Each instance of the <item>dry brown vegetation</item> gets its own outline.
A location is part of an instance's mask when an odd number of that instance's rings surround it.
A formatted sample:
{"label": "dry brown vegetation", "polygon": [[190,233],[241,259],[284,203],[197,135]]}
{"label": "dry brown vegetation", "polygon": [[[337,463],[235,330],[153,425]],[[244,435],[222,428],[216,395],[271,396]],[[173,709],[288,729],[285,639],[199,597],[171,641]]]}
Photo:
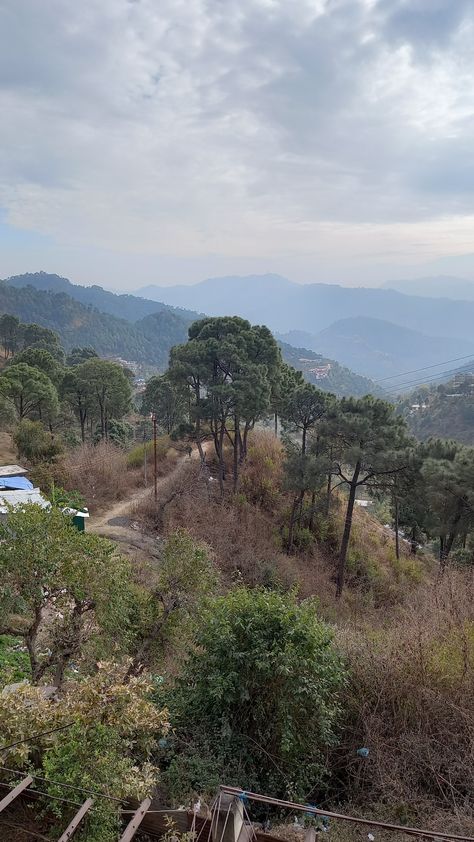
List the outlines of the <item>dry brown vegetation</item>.
{"label": "dry brown vegetation", "polygon": [[[99,510],[112,502],[127,498],[133,489],[144,487],[144,475],[143,464],[134,452],[134,459],[130,460],[130,455],[110,442],[101,442],[96,445],[86,444],[70,452],[58,467],[65,488],[79,490],[89,505]],[[158,477],[164,477],[173,470],[179,455],[167,445],[159,449],[157,468]],[[148,466],[148,484],[152,484],[153,464],[150,460]]]}
{"label": "dry brown vegetation", "polygon": [[[161,488],[157,508],[151,498],[136,513],[148,526],[166,534],[181,525],[210,546],[228,585],[237,577],[248,583],[283,587],[298,586],[301,596],[317,595],[323,615],[334,623],[337,644],[346,660],[350,682],[341,705],[345,712],[341,742],[329,762],[334,771],[327,801],[345,811],[402,824],[410,823],[434,830],[474,833],[472,769],[474,765],[474,572],[451,570],[440,580],[433,560],[428,556],[411,557],[408,546],[402,543],[400,559],[396,559],[393,534],[363,509],[356,510],[348,563],[347,589],[341,600],[334,601],[334,577],[335,559],[324,518],[316,519],[312,542],[290,557],[282,551],[282,535],[289,502],[281,488],[281,445],[262,433],[252,441],[248,465],[244,466],[238,495],[220,501],[216,482],[209,482],[197,462],[187,463]],[[367,837],[367,829],[332,823],[328,837],[350,842]],[[331,517],[336,540],[342,528],[343,502],[335,500]],[[376,840],[403,838],[386,832],[376,831]],[[356,755],[360,746],[370,749],[367,759]]]}
{"label": "dry brown vegetation", "polygon": [[[313,534],[304,530],[298,551],[290,556],[283,551],[283,539],[291,502],[283,489],[283,451],[281,443],[269,432],[254,432],[250,440],[248,458],[242,469],[238,493],[221,501],[217,482],[202,470],[197,461],[184,461],[179,471],[160,487],[157,503],[149,497],[134,508],[134,516],[143,523],[146,529],[166,534],[179,527],[185,527],[196,540],[206,542],[212,549],[218,565],[228,582],[238,577],[249,585],[297,586],[302,597],[317,595],[324,613],[331,618],[335,617],[334,592],[335,552],[342,528],[343,506],[340,498],[334,496],[332,516],[328,519],[325,515],[316,515]],[[356,510],[347,567],[349,587],[337,608],[338,617],[366,616],[368,610],[377,610],[402,601],[406,592],[425,578],[430,567],[430,559],[410,557],[408,548],[403,546],[400,559],[396,559],[392,535],[364,510]],[[212,469],[212,456],[209,452],[208,461]]]}

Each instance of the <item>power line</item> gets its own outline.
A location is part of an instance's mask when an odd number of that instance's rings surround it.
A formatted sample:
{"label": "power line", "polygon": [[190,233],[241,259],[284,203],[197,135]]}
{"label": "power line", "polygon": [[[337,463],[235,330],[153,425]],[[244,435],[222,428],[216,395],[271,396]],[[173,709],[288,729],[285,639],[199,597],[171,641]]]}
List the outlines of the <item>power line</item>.
{"label": "power line", "polygon": [[411,381],[407,381],[397,384],[393,384],[388,388],[386,390],[388,394],[395,393],[399,391],[402,391],[408,387],[414,388],[418,385],[422,385],[426,383],[439,381],[441,377],[450,376],[454,376],[459,373],[458,369],[451,369],[423,379],[418,378]]}
{"label": "power line", "polygon": [[0,747],[0,752],[8,750],[17,746],[25,743],[30,742],[35,739],[55,733],[66,729],[71,727],[76,723],[72,722],[71,723],[54,728],[44,732],[40,732],[22,739],[6,745]]}
{"label": "power line", "polygon": [[465,359],[474,359],[472,352],[471,354],[448,360],[443,361],[439,363],[412,370],[407,371],[396,374],[386,377],[374,380],[375,383],[385,382],[385,381],[396,378],[441,366],[454,362],[461,361]]}
{"label": "power line", "polygon": [[[59,781],[43,777],[30,771],[31,776],[35,779],[46,783],[60,786],[64,788],[73,790],[93,796],[97,796],[121,804],[123,803],[122,799],[117,798],[96,790],[92,790],[82,787]],[[11,773],[20,775],[25,773],[19,770],[4,766],[0,769]]]}

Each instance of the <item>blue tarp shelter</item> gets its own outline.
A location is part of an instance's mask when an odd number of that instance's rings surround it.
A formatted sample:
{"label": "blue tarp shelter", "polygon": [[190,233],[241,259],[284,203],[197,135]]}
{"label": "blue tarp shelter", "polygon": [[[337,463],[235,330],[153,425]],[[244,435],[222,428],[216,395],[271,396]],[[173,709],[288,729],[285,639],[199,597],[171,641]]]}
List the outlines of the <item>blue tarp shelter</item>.
{"label": "blue tarp shelter", "polygon": [[34,486],[26,477],[22,476],[13,476],[9,477],[0,477],[0,489],[13,490],[33,490]]}

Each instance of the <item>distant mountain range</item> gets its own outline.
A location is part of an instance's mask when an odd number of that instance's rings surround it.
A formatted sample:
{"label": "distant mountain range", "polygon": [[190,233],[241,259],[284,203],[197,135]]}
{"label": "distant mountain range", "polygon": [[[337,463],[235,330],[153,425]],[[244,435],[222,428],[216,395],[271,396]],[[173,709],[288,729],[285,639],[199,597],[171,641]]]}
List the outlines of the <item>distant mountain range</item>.
{"label": "distant mountain range", "polygon": [[[0,282],[0,312],[11,313],[28,322],[34,321],[57,331],[67,349],[77,346],[92,345],[102,356],[118,356],[124,359],[147,364],[163,370],[167,367],[169,351],[172,346],[186,341],[189,324],[199,317],[198,313],[131,295],[117,295],[98,286],[85,287],[73,284],[67,278],[41,272],[16,276]],[[303,371],[307,379],[327,391],[331,391],[338,395],[362,395],[378,390],[370,380],[354,373],[334,360],[325,358],[311,350],[291,347],[280,342],[283,357],[290,364]]]}
{"label": "distant mountain range", "polygon": [[254,323],[265,323],[273,330],[282,333],[292,330],[303,330],[313,335],[342,319],[361,317],[386,320],[403,327],[436,337],[460,338],[470,342],[473,336],[474,314],[474,301],[445,300],[405,294],[391,289],[352,287],[324,284],[296,284],[278,275],[212,278],[192,286],[148,287],[138,290],[137,294],[175,306],[186,306],[190,309],[206,312],[210,315],[240,314]]}
{"label": "distant mountain range", "polygon": [[408,295],[436,298],[447,298],[457,300],[474,300],[474,282],[454,276],[442,275],[438,276],[431,276],[407,280],[389,281],[385,282],[382,286],[383,289],[390,289],[398,291]]}
{"label": "distant mountain range", "polygon": [[404,292],[389,288],[353,288],[324,284],[296,284],[279,275],[212,278],[192,286],[156,287],[150,286],[138,291],[150,299],[157,298],[171,305],[203,310],[212,315],[236,313],[256,323],[264,322],[285,341],[335,359],[361,374],[376,379],[443,362],[452,358],[474,353],[474,300],[458,300],[435,297],[449,287],[459,294],[470,292],[470,282],[445,276],[432,279],[419,279],[419,290],[428,291],[433,281],[434,297],[411,294],[417,289],[416,282],[395,282],[407,288]]}
{"label": "distant mountain range", "polygon": [[472,342],[461,339],[433,337],[399,326],[388,321],[365,317],[355,317],[336,321],[329,327],[315,335],[300,331],[291,331],[281,336],[281,339],[293,345],[302,345],[331,357],[336,357],[341,364],[348,366],[368,377],[379,379],[390,377],[413,368],[435,365],[443,361],[470,354],[474,357],[474,337]]}

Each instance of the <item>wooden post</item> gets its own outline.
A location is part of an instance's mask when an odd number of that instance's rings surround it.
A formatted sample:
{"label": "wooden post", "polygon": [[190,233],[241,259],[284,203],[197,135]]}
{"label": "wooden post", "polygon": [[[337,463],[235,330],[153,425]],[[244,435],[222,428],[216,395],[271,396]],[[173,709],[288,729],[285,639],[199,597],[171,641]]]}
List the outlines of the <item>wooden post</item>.
{"label": "wooden post", "polygon": [[59,839],[58,842],[67,842],[72,837],[82,820],[93,804],[93,799],[88,798],[72,819],[68,826]]}
{"label": "wooden post", "polygon": [[134,837],[136,832],[143,820],[152,802],[152,798],[146,798],[140,805],[138,809],[132,817],[123,834],[120,838],[119,842],[130,842]]}
{"label": "wooden post", "polygon": [[250,838],[250,827],[244,821],[243,800],[234,796],[222,793],[219,802],[219,811],[216,820],[213,825],[213,842],[247,842]]}
{"label": "wooden post", "polygon": [[33,776],[27,776],[7,795],[0,801],[0,813],[11,803],[27,788],[33,783]]}

